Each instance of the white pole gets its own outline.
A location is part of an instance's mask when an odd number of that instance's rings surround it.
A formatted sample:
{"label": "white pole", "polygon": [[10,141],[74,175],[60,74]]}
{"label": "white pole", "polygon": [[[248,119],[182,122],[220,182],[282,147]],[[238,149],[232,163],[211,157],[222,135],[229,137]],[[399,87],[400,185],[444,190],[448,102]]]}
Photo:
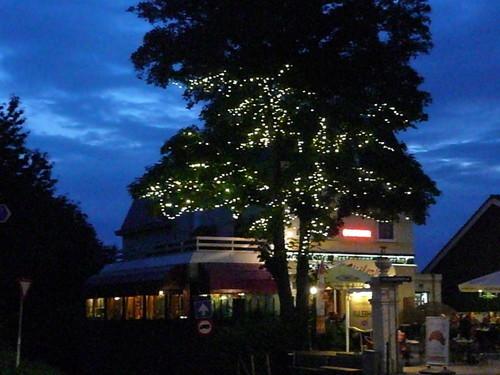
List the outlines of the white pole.
{"label": "white pole", "polygon": [[338,313],[337,306],[337,289],[333,289],[333,303],[334,307],[333,305],[334,314],[337,314]]}
{"label": "white pole", "polygon": [[21,346],[22,326],[23,310],[23,306],[24,296],[21,296],[20,303],[20,310],[19,314],[18,331],[17,343],[16,364],[16,368],[18,368],[20,364]]}
{"label": "white pole", "polygon": [[346,310],[345,317],[345,328],[346,352],[350,352],[350,327],[350,308],[349,295],[349,291],[350,290],[346,289],[346,295],[345,299],[346,303],[344,304],[346,305],[345,312]]}

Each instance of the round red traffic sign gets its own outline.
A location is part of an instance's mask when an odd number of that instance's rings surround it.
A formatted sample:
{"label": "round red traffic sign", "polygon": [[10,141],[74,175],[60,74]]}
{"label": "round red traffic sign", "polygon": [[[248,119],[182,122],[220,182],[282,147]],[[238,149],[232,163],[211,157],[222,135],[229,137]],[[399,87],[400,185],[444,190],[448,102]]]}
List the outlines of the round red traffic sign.
{"label": "round red traffic sign", "polygon": [[197,322],[197,329],[199,334],[202,335],[209,335],[213,330],[213,324],[211,320],[201,320]]}

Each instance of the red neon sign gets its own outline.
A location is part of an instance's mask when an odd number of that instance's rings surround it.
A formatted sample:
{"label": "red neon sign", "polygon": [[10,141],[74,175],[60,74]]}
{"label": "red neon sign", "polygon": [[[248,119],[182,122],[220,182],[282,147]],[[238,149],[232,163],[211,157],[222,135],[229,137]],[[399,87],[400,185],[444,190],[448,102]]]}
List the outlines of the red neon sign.
{"label": "red neon sign", "polygon": [[371,238],[371,232],[370,230],[352,229],[343,229],[342,231],[342,235],[345,237],[356,237],[367,238]]}

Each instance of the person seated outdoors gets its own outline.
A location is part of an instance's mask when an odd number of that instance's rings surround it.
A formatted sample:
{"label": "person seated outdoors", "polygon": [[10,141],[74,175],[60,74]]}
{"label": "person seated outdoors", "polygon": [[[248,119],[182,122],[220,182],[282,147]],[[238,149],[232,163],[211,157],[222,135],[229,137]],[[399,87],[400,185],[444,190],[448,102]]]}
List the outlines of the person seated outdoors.
{"label": "person seated outdoors", "polygon": [[399,345],[400,353],[404,361],[404,365],[407,366],[409,365],[410,353],[410,349],[406,341],[406,333],[398,329],[397,333],[397,337]]}
{"label": "person seated outdoors", "polygon": [[460,336],[466,339],[470,339],[471,337],[471,333],[472,325],[471,318],[470,314],[465,315],[464,313],[460,318],[458,330]]}

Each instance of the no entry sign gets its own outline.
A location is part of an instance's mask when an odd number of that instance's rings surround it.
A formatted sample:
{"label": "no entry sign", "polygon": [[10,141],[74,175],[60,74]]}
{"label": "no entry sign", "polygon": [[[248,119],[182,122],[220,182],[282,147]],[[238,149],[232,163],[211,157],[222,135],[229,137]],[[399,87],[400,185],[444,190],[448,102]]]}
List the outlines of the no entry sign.
{"label": "no entry sign", "polygon": [[207,319],[203,320],[199,320],[197,323],[197,329],[199,334],[203,336],[211,334],[213,330],[213,324],[211,320],[205,320]]}

